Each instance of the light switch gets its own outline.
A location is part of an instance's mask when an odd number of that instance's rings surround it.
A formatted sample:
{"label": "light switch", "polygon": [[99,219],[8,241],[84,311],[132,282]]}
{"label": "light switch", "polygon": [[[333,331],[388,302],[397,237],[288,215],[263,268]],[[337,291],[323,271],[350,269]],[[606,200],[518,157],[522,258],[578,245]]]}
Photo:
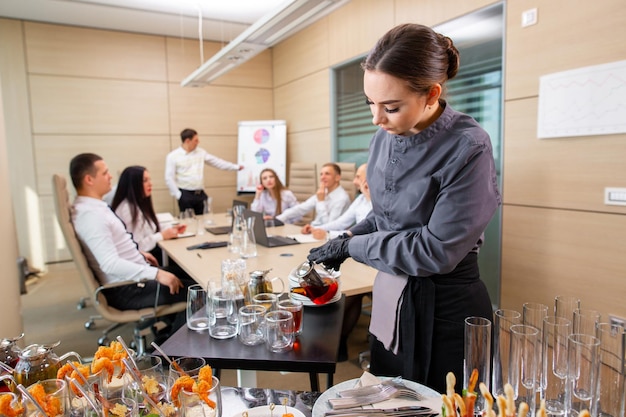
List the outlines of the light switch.
{"label": "light switch", "polygon": [[521,25],[522,27],[526,27],[537,24],[537,8],[533,8],[522,12],[522,18]]}
{"label": "light switch", "polygon": [[605,197],[604,202],[608,205],[622,205],[626,206],[626,188],[622,188],[606,187],[605,190]]}

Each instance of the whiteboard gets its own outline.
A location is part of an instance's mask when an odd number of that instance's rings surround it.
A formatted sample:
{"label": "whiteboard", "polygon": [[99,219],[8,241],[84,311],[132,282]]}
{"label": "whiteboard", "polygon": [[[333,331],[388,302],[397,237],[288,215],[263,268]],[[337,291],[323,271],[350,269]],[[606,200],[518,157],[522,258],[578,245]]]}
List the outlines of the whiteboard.
{"label": "whiteboard", "polygon": [[540,81],[538,115],[538,129],[537,134],[539,138],[548,138],[615,134],[626,133],[626,60],[587,67],[541,76]]}
{"label": "whiteboard", "polygon": [[266,168],[271,168],[276,172],[282,183],[286,185],[286,120],[268,120],[264,121],[239,121],[238,126],[238,164],[245,167],[237,173],[237,192],[255,192],[259,179],[260,172]]}

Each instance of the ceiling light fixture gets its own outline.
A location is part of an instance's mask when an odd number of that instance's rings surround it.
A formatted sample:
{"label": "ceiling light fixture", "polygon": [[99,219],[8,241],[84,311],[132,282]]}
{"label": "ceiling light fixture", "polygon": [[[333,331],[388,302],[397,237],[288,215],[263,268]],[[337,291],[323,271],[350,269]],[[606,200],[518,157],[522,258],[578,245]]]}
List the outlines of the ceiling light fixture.
{"label": "ceiling light fixture", "polygon": [[207,85],[230,70],[252,58],[262,51],[275,45],[289,36],[313,23],[350,0],[288,0],[277,8],[265,15],[218,52],[182,81],[181,86],[199,87]]}

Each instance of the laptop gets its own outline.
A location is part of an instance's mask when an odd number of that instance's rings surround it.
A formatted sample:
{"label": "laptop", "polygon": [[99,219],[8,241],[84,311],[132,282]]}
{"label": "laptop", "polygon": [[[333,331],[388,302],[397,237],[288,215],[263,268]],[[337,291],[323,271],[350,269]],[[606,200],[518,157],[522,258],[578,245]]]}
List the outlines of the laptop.
{"label": "laptop", "polygon": [[265,247],[277,247],[298,244],[300,243],[295,239],[283,236],[268,236],[266,231],[265,224],[262,213],[249,210],[244,210],[244,218],[255,217],[254,226],[254,230],[256,242],[258,244]]}
{"label": "laptop", "polygon": [[[222,235],[231,233],[232,228],[232,224],[234,221],[234,216],[232,216],[231,225],[222,226],[218,226],[204,227],[208,232],[215,235]],[[238,200],[234,199],[232,206],[233,208],[238,205],[243,206],[245,210],[248,208],[248,204],[246,201]]]}

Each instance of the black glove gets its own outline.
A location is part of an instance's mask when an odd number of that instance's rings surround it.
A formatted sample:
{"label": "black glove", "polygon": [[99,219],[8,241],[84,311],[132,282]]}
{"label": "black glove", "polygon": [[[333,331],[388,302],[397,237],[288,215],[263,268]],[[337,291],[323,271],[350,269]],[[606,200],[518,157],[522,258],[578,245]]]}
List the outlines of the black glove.
{"label": "black glove", "polygon": [[311,262],[324,264],[326,268],[332,269],[338,271],[342,262],[350,256],[348,248],[349,240],[352,237],[345,233],[343,235],[331,240],[319,247],[311,249],[307,259]]}

